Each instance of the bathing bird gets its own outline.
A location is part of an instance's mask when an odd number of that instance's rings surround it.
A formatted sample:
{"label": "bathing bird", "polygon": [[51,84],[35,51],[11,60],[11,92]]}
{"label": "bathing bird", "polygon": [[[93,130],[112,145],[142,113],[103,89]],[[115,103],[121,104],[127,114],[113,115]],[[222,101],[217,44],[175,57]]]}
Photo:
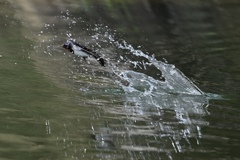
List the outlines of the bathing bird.
{"label": "bathing bird", "polygon": [[99,62],[101,66],[105,66],[105,60],[94,51],[90,49],[85,46],[80,44],[74,40],[70,39],[68,40],[63,44],[63,48],[67,49],[67,50],[76,55],[80,57],[83,57],[84,60],[89,57],[93,57],[94,58]]}

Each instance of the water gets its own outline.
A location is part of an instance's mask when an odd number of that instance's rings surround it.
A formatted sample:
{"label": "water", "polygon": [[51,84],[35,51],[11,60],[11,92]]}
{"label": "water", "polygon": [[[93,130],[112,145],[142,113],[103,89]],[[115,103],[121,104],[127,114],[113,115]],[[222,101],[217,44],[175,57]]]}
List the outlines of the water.
{"label": "water", "polygon": [[[108,1],[74,1],[70,3],[63,0],[34,2],[30,1],[1,1],[1,28],[0,77],[1,81],[0,88],[1,97],[0,102],[1,125],[0,140],[0,159],[123,159],[239,159],[239,104],[239,24],[238,15],[240,5],[238,1],[211,1],[207,2],[195,1],[176,2],[172,1],[124,1],[120,2]],[[107,60],[107,67],[102,67],[93,60],[84,61],[64,50],[61,46],[70,37],[75,38],[81,43],[97,51]]]}

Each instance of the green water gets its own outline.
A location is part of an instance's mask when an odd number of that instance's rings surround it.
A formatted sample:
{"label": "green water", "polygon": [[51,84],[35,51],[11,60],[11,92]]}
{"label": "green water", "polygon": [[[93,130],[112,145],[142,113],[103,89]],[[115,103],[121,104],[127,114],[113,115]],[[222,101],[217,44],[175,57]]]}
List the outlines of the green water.
{"label": "green water", "polygon": [[[0,5],[0,130],[0,159],[7,160],[22,160],[101,159],[230,159],[239,159],[239,82],[239,38],[240,34],[238,17],[240,9],[239,1],[185,1],[181,2],[171,1],[70,1],[24,1],[18,2],[1,0]],[[148,55],[154,54],[157,59],[173,64],[200,88],[203,92],[221,95],[222,99],[210,99],[208,103],[200,98],[184,97],[183,101],[176,95],[156,98],[152,105],[159,101],[159,108],[149,106],[149,99],[155,97],[146,98],[126,92],[116,82],[120,79],[112,74],[110,67],[102,68],[92,62],[85,62],[63,50],[61,46],[67,38],[66,33],[70,33],[80,42],[95,49],[109,61],[110,66],[116,66],[122,70],[136,71],[158,79],[160,75],[159,70],[152,68],[145,70],[132,64],[122,62],[120,56],[128,61],[147,61],[143,57],[132,55],[128,48],[120,49],[110,43],[109,35],[119,42],[125,41]],[[140,91],[144,92],[144,86],[136,86]],[[175,102],[182,104],[181,108],[175,107]],[[195,107],[189,109],[189,100]],[[165,103],[169,98],[169,108]],[[183,114],[183,120],[177,118]]]}
{"label": "green water", "polygon": [[[33,44],[35,43],[25,38],[21,31],[22,27],[21,23],[17,20],[13,18],[13,11],[10,5],[5,3],[1,3],[1,34],[0,41],[1,45],[0,72],[0,96],[0,106],[1,122],[0,145],[0,159],[56,159],[59,157],[64,157],[64,145],[66,148],[75,147],[78,145],[82,148],[86,148],[85,140],[90,137],[87,132],[84,131],[90,124],[88,120],[88,115],[92,112],[85,108],[81,108],[81,105],[76,106],[71,96],[77,96],[65,88],[59,87],[48,79],[47,77],[37,71],[34,61],[30,58],[34,51]],[[69,138],[67,131],[75,128],[79,137],[73,137]],[[76,120],[79,118],[77,111],[87,116],[81,116],[81,127],[76,124],[80,123]],[[69,122],[69,119],[73,119],[73,116],[76,122]],[[70,140],[71,138],[71,144],[67,144]],[[75,144],[74,141],[81,141]],[[53,134],[56,136],[51,136]]]}

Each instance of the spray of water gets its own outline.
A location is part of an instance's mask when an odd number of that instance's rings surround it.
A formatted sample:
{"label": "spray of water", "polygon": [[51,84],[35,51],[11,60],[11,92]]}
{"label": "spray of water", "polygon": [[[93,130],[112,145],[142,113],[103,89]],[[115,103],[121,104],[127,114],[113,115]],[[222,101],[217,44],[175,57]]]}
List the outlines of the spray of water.
{"label": "spray of water", "polygon": [[[122,143],[120,144],[122,149],[136,151],[154,151],[167,153],[170,160],[172,151],[177,153],[182,152],[189,151],[198,149],[191,146],[200,144],[200,139],[204,136],[201,132],[201,127],[208,125],[208,122],[204,120],[203,116],[210,114],[207,110],[208,103],[208,99],[205,94],[188,78],[178,69],[174,65],[159,61],[154,56],[150,56],[139,49],[136,49],[125,41],[117,41],[108,31],[103,34],[98,32],[92,37],[100,41],[109,44],[116,48],[117,51],[126,52],[141,59],[140,61],[125,58],[121,55],[115,59],[121,59],[125,65],[131,65],[135,68],[138,67],[143,70],[149,70],[149,67],[155,67],[164,79],[165,80],[159,80],[144,73],[116,65],[114,62],[109,62],[110,67],[115,76],[117,77],[115,81],[122,89],[125,95],[125,100],[123,107],[106,107],[106,111],[116,114],[126,116],[128,119],[122,132],[116,131],[112,131],[112,134],[128,134],[129,138],[123,137]],[[157,138],[159,142],[163,142],[165,146],[154,147],[147,145],[144,143],[134,142],[134,136],[145,136]],[[138,125],[138,122],[145,122],[145,126]],[[167,143],[171,144],[172,147],[167,147]],[[194,142],[191,140],[193,139],[197,140]]]}

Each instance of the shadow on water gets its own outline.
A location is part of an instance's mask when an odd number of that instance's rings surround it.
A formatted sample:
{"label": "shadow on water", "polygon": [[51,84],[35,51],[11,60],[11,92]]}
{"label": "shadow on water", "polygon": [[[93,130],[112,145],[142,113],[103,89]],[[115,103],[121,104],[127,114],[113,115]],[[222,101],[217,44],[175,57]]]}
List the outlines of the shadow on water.
{"label": "shadow on water", "polygon": [[[239,25],[235,18],[228,20],[224,15],[234,15],[238,13],[237,9],[230,12],[228,8],[234,8],[233,5],[240,6],[237,2],[214,1],[204,2],[146,1],[74,1],[70,2],[62,0],[44,1],[14,1],[10,0],[6,3],[2,2],[1,25],[4,29],[1,39],[3,46],[0,55],[1,75],[8,78],[1,78],[1,109],[3,126],[0,135],[1,152],[0,156],[4,159],[206,159],[235,158],[239,156],[236,150],[239,140],[237,132],[239,118],[236,114],[240,111],[236,106],[238,100],[229,100],[238,97],[238,75],[230,73],[240,72],[236,53],[239,49],[238,44]],[[100,67],[98,63],[93,60],[84,61],[62,49],[61,46],[70,35],[81,43],[99,52],[107,61],[107,67]],[[231,28],[236,29],[227,33],[222,32]],[[230,97],[228,101],[218,95]],[[229,25],[217,25],[227,21]]]}

